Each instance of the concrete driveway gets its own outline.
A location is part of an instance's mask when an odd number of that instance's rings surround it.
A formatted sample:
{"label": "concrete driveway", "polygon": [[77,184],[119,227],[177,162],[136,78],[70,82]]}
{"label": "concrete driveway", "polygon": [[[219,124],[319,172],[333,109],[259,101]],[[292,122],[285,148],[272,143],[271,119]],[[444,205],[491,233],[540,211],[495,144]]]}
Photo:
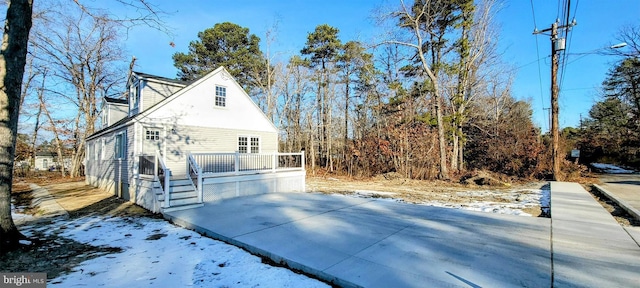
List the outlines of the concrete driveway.
{"label": "concrete driveway", "polygon": [[341,286],[386,287],[458,287],[549,287],[551,283],[550,219],[484,213],[405,204],[378,199],[355,198],[333,195],[288,193],[290,194],[268,194],[230,199],[214,203],[207,203],[204,207],[167,213],[165,217],[178,224],[244,248],[250,251]]}
{"label": "concrete driveway", "polygon": [[304,193],[278,193],[236,198],[206,204],[200,208],[165,213],[165,217],[180,225],[246,249],[251,252],[340,286],[353,287],[637,287],[640,279],[640,246],[620,224],[579,184],[566,182],[551,182],[551,219],[486,213],[399,203],[390,200]]}

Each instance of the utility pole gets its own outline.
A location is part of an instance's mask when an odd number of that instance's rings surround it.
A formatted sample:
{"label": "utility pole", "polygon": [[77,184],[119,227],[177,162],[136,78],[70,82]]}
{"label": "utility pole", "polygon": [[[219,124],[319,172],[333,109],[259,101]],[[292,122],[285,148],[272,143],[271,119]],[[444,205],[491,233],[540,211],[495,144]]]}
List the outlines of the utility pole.
{"label": "utility pole", "polygon": [[538,34],[551,31],[551,43],[552,58],[551,73],[551,119],[552,149],[552,160],[553,164],[552,166],[553,180],[556,181],[562,180],[560,173],[560,155],[558,150],[559,134],[558,114],[559,114],[558,100],[559,88],[557,82],[557,75],[559,60],[558,51],[561,51],[565,49],[565,38],[558,38],[558,29],[569,28],[576,25],[576,21],[574,20],[570,24],[559,26],[557,21],[549,28],[539,31],[536,29],[532,34]]}

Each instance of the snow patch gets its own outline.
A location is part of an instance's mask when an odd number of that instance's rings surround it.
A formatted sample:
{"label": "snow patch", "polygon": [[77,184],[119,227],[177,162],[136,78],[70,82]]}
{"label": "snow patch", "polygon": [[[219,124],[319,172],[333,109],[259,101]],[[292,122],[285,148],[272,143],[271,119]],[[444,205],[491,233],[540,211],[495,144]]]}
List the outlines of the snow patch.
{"label": "snow patch", "polygon": [[385,197],[389,197],[397,194],[398,193],[390,192],[375,191],[369,190],[355,190],[354,193],[359,195],[375,197],[378,196]]}
{"label": "snow patch", "polygon": [[[499,199],[502,201],[484,201],[462,202],[448,202],[439,200],[428,201],[416,204],[422,205],[446,208],[459,209],[483,212],[512,215],[525,216],[539,216],[537,215],[532,215],[523,211],[523,209],[538,207],[542,208],[542,212],[548,215],[550,202],[550,191],[547,189],[520,189],[516,190],[500,191],[481,190],[456,192],[456,196],[462,197]],[[391,197],[396,193],[386,192],[366,191],[367,193],[361,193],[365,191],[359,190],[347,196],[353,197],[368,198],[385,196],[379,200],[383,200],[399,202],[405,202],[401,199]]]}
{"label": "snow patch", "polygon": [[597,163],[591,163],[591,166],[602,171],[603,173],[612,174],[631,174],[635,173],[635,171],[621,168],[617,166],[611,164]]}
{"label": "snow patch", "polygon": [[27,214],[23,214],[20,212],[23,212],[26,207],[16,207],[12,202],[11,205],[11,215],[13,220],[15,224],[20,224],[35,219],[35,217],[31,215]]}
{"label": "snow patch", "polygon": [[[26,236],[38,231],[48,234],[58,233],[60,237],[66,237],[82,243],[98,246],[120,247],[123,252],[105,255],[83,262],[70,273],[49,281],[48,287],[84,287],[88,285],[95,287],[101,286],[110,287],[289,287],[328,287],[325,283],[293,272],[287,269],[263,264],[260,258],[234,246],[205,237],[195,232],[178,227],[162,220],[146,218],[134,218],[88,216],[72,220],[59,220],[47,225],[22,227]],[[163,237],[149,237],[154,235],[163,235]]]}

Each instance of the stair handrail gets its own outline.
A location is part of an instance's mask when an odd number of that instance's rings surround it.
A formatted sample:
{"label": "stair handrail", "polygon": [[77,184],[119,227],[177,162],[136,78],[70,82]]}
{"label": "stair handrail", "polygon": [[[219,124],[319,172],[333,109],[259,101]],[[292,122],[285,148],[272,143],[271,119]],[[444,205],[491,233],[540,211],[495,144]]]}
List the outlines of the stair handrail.
{"label": "stair handrail", "polygon": [[[156,166],[154,170],[155,175],[159,180],[162,187],[164,199],[163,207],[166,208],[170,207],[170,180],[171,172],[169,168],[167,168],[158,150],[156,150],[155,154],[156,162],[155,160]],[[160,170],[162,171],[162,175],[158,175]]]}
{"label": "stair handrail", "polygon": [[[198,164],[197,162],[191,153],[189,153],[187,158],[189,170],[189,173],[193,172],[196,176],[196,183],[192,183],[196,186],[198,199],[198,203],[202,203],[203,197],[203,189],[202,185],[203,181],[202,173],[203,175],[202,169]],[[193,182],[193,178],[190,177],[192,180]]]}

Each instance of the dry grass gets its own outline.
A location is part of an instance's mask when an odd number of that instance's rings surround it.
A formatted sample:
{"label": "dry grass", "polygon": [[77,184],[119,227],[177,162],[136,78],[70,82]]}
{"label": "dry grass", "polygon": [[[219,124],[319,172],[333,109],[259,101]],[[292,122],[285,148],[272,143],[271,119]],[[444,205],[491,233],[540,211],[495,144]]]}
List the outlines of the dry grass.
{"label": "dry grass", "polygon": [[[161,217],[138,206],[115,197],[99,189],[86,185],[83,178],[70,179],[51,175],[40,175],[34,178],[19,178],[13,183],[13,192],[15,199],[20,199],[22,205],[28,205],[27,201],[31,201],[29,183],[36,183],[47,190],[68,213],[70,220],[89,215],[105,215],[127,217]],[[10,272],[45,272],[49,280],[71,271],[80,263],[93,258],[108,254],[121,252],[120,248],[87,245],[52,233],[35,232],[31,237],[33,244],[22,246],[20,250],[10,252],[0,257],[0,270]],[[60,219],[40,218],[32,222],[26,222],[23,226],[31,226],[33,232],[43,226]],[[36,213],[37,207],[33,207],[22,213]]]}

